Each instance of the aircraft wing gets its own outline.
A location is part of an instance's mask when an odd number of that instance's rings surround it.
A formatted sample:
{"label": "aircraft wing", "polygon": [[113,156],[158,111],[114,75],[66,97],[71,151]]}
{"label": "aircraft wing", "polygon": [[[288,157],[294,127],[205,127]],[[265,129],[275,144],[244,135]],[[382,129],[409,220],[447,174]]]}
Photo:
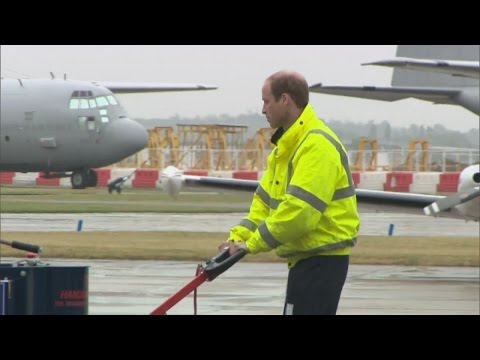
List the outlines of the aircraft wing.
{"label": "aircraft wing", "polygon": [[253,193],[257,189],[259,182],[254,180],[246,180],[238,179],[222,178],[201,176],[187,175],[182,176],[184,183],[184,185],[190,187],[196,187],[211,188],[229,190],[245,191]]}
{"label": "aircraft wing", "polygon": [[142,83],[120,82],[100,82],[96,81],[92,83],[108,88],[113,93],[120,94],[157,92],[184,91],[212,90],[219,88],[213,85],[199,84],[179,84],[157,83]]}
{"label": "aircraft wing", "polygon": [[480,77],[480,63],[475,61],[465,61],[443,60],[433,60],[409,58],[400,58],[389,59],[363,64],[361,65],[376,65],[390,67],[398,67],[415,70],[433,72],[448,74],[454,76],[458,76],[479,79]]}
{"label": "aircraft wing", "polygon": [[395,101],[410,98],[414,98],[444,104],[451,103],[451,98],[459,94],[459,89],[451,88],[435,88],[413,87],[387,87],[365,86],[324,86],[321,83],[310,86],[310,92],[361,98],[385,101]]}
{"label": "aircraft wing", "polygon": [[[435,203],[440,202],[448,197],[443,196],[381,191],[361,189],[356,189],[357,200],[360,211],[405,213],[421,215],[427,214],[425,208]],[[168,180],[182,182],[184,188],[207,188],[243,191],[252,193],[257,189],[259,182],[252,180],[246,180],[200,176],[188,175],[181,175],[177,172],[175,176],[162,178],[162,184],[167,189],[177,189],[169,195],[176,196],[180,190],[180,186],[168,186]],[[464,216],[454,211],[453,206],[448,207],[444,207],[441,211],[431,215],[442,217],[465,219]]]}
{"label": "aircraft wing", "polygon": [[[357,201],[360,211],[381,212],[395,212],[424,215],[424,208],[432,204],[445,198],[445,196],[419,194],[411,193],[393,192],[374,190],[360,189],[356,189]],[[450,209],[445,209],[444,212],[436,214],[438,216],[453,218],[464,218],[451,213]]]}

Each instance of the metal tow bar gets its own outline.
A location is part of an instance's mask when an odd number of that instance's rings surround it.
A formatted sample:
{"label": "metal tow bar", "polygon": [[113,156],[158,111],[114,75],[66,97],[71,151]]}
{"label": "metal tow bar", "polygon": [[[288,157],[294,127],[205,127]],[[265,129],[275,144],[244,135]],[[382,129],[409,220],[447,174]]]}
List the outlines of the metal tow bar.
{"label": "metal tow bar", "polygon": [[197,275],[174,294],[170,296],[167,300],[150,313],[150,315],[166,315],[166,312],[191,292],[197,289],[200,285],[206,281],[212,281],[246,255],[246,250],[240,249],[234,254],[230,256],[228,249],[224,249],[218,254],[206,262],[205,267],[200,267],[200,270]]}

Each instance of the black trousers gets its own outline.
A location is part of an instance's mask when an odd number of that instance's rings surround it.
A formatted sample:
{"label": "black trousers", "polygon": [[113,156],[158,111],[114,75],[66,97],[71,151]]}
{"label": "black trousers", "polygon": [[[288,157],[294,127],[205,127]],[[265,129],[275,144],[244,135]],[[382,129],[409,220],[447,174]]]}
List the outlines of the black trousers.
{"label": "black trousers", "polygon": [[344,256],[316,256],[300,261],[289,271],[284,315],[335,315],[336,313],[341,294],[347,275],[349,263],[349,255]]}

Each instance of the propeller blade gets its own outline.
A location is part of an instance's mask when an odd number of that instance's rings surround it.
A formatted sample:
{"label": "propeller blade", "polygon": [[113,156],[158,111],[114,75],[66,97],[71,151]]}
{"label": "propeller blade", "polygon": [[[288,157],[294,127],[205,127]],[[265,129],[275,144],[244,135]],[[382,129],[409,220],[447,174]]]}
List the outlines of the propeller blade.
{"label": "propeller blade", "polygon": [[437,216],[438,213],[449,210],[456,206],[471,200],[479,196],[480,196],[480,188],[476,188],[466,192],[457,193],[439,200],[424,208],[424,212],[426,215]]}

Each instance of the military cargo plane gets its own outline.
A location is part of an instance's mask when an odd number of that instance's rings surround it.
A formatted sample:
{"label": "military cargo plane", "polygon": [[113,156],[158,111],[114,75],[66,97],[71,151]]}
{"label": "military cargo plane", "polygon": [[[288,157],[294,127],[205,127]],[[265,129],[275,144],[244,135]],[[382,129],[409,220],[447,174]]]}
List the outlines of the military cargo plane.
{"label": "military cargo plane", "polygon": [[1,78],[0,159],[0,171],[27,172],[41,172],[43,177],[49,178],[62,177],[70,177],[73,189],[80,189],[97,184],[97,175],[94,169],[115,163],[143,149],[147,144],[147,131],[142,125],[130,119],[114,94],[173,91],[204,90],[216,89],[215,86],[196,84],[171,84],[104,82],[92,82],[61,79],[5,79]]}

